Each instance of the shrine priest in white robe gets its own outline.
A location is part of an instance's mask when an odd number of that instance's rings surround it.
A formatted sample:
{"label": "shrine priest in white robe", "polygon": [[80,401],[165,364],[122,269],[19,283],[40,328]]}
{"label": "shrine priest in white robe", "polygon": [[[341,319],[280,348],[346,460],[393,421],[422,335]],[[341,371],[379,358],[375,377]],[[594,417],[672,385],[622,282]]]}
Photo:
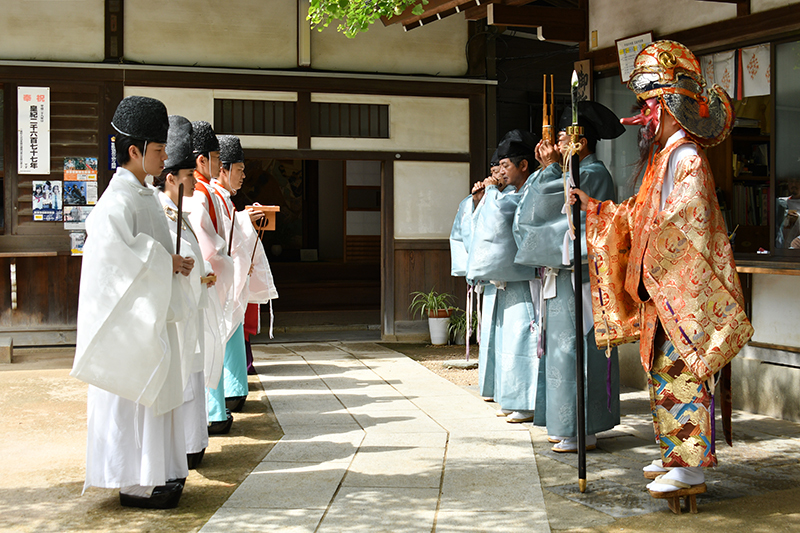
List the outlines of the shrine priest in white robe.
{"label": "shrine priest in white robe", "polygon": [[118,169],[86,222],[87,238],[84,250],[80,287],[76,355],[71,375],[89,384],[86,487],[119,488],[121,505],[149,508],[168,508],[177,506],[188,470],[181,409],[183,401],[182,365],[175,323],[185,318],[188,311],[180,289],[179,276],[189,276],[195,261],[175,254],[167,223],[154,188],[146,183],[148,176],[159,175],[163,169],[168,127],[167,109],[159,100],[130,95],[117,108],[111,125],[115,128]]}

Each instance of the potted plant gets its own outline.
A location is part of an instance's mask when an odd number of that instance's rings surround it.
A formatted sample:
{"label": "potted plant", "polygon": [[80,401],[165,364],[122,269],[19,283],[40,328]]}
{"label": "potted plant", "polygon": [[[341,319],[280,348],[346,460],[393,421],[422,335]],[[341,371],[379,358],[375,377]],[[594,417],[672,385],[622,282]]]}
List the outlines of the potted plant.
{"label": "potted plant", "polygon": [[418,314],[422,317],[427,316],[431,338],[431,343],[435,345],[447,344],[448,332],[448,327],[454,296],[448,293],[437,293],[433,287],[429,292],[416,291],[410,294],[413,298],[409,308],[412,317]]}
{"label": "potted plant", "polygon": [[[467,323],[467,316],[465,311],[458,308],[454,308],[450,319],[450,323],[448,329],[450,335],[456,344],[462,345],[466,343]],[[474,334],[477,330],[477,313],[473,311],[471,319],[471,333]]]}

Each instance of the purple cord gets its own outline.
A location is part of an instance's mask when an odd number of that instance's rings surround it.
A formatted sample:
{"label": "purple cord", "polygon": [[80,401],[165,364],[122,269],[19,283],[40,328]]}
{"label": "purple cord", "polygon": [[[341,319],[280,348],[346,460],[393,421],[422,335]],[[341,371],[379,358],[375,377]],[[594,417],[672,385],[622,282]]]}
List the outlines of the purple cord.
{"label": "purple cord", "polygon": [[610,414],[612,412],[611,405],[612,386],[611,385],[611,357],[607,357],[607,378],[606,382],[607,386],[607,408]]}

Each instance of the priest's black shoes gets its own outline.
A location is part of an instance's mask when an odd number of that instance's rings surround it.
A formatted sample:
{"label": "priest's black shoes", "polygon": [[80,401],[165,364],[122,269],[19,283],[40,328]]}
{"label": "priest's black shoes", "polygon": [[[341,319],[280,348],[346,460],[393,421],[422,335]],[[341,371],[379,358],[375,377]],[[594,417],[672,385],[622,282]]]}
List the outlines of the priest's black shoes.
{"label": "priest's black shoes", "polygon": [[226,420],[220,421],[210,422],[208,426],[208,435],[219,435],[226,434],[230,431],[233,421],[233,417],[230,412],[231,411],[226,409],[226,413],[227,415]]}
{"label": "priest's black shoes", "polygon": [[189,469],[194,469],[198,468],[202,461],[205,452],[205,448],[199,452],[193,453],[187,453],[187,463]]}
{"label": "priest's black shoes", "polygon": [[169,509],[177,507],[181,496],[184,485],[178,480],[174,481],[169,481],[164,485],[155,487],[152,492],[150,497],[137,496],[120,493],[120,505],[128,507],[133,507],[149,509]]}
{"label": "priest's black shoes", "polygon": [[233,412],[240,412],[245,404],[246,396],[238,396],[236,397],[227,397],[225,401],[226,401],[226,408]]}

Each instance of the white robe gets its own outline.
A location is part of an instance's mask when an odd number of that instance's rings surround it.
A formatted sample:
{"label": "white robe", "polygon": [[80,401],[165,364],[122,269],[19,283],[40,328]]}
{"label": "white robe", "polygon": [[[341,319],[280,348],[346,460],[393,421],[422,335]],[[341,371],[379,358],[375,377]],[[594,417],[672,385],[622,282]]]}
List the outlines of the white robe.
{"label": "white robe", "polygon": [[[187,212],[188,218],[194,230],[204,258],[211,266],[217,277],[216,283],[214,287],[219,305],[218,316],[213,318],[219,321],[224,332],[223,345],[230,337],[238,324],[232,324],[232,312],[234,305],[227,303],[234,284],[234,261],[228,254],[227,238],[222,236],[226,233],[223,221],[225,217],[224,209],[220,204],[213,187],[210,183],[204,183],[210,194],[210,198],[197,188],[192,198],[184,198],[184,208]],[[218,228],[214,228],[209,212],[212,207],[216,214]],[[217,381],[210,381],[211,376],[207,370],[206,375],[208,386],[216,387]]]}
{"label": "white robe", "polygon": [[[251,224],[241,224],[249,242],[255,243],[255,253],[252,257],[253,266],[253,270],[250,276],[249,285],[248,303],[265,304],[274,299],[278,299],[278,292],[275,285],[271,270],[262,242],[258,237],[256,229]],[[241,212],[237,215],[237,219],[245,215],[249,219],[249,215],[245,212]]]}
{"label": "white robe", "polygon": [[248,225],[252,231],[252,224],[246,212],[237,212],[230,198],[230,193],[216,180],[211,184],[222,211],[217,211],[217,219],[221,230],[224,226],[224,234],[230,250],[230,255],[234,264],[234,281],[228,295],[228,299],[224,308],[226,321],[230,321],[231,327],[235,330],[243,321],[249,297],[249,272],[251,263],[252,251],[256,243],[256,236],[254,231],[247,232]]}
{"label": "white robe", "polygon": [[186,318],[187,309],[180,296],[180,282],[172,271],[172,244],[164,215],[151,187],[141,185],[132,172],[119,168],[87,221],[87,237],[83,258],[79,298],[77,344],[72,376],[89,383],[86,486],[109,488],[162,485],[169,479],[185,477],[187,471],[181,405],[183,401],[183,380],[176,322]]}
{"label": "white robe", "polygon": [[[219,307],[215,293],[213,288],[209,289],[201,281],[201,277],[207,275],[213,271],[209,263],[204,260],[197,238],[187,216],[187,211],[184,207],[180,255],[195,259],[195,267],[189,277],[185,277],[182,281],[196,311],[183,322],[177,324],[184,364],[183,369],[184,384],[183,407],[187,453],[197,453],[208,447],[207,412],[205,396],[205,366],[208,365],[212,376],[216,375],[215,386],[219,381],[224,357],[223,334],[218,320],[207,326],[206,315],[210,305]],[[162,191],[158,196],[166,215],[172,239],[175,243],[177,238],[177,205]]]}

